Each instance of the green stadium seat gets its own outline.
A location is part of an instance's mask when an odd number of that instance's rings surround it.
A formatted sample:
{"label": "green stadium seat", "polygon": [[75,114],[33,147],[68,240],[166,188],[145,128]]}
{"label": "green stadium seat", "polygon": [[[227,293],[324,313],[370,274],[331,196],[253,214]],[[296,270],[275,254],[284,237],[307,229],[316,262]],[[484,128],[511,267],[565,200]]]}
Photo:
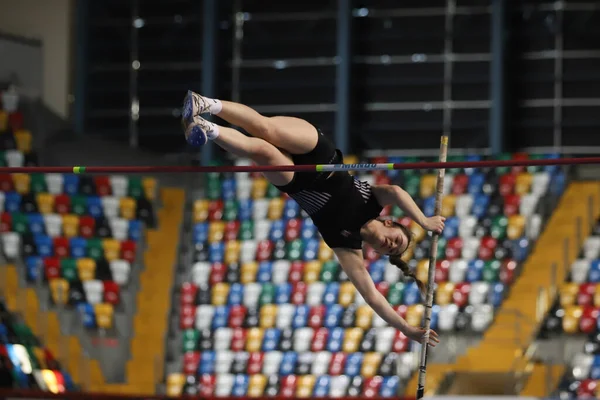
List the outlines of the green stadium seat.
{"label": "green stadium seat", "polygon": [[131,176],[129,177],[128,188],[128,196],[133,198],[138,199],[142,197],[144,192],[143,190],[142,179],[143,178],[135,176]]}
{"label": "green stadium seat", "polygon": [[402,304],[403,295],[404,289],[404,283],[402,282],[397,282],[391,286],[388,292],[388,294],[387,298],[389,303],[394,306]]}
{"label": "green stadium seat", "polygon": [[242,221],[240,225],[240,229],[238,235],[238,239],[241,240],[252,240],[254,237],[254,222],[251,220],[245,220],[247,221]]}
{"label": "green stadium seat", "polygon": [[70,282],[75,282],[78,278],[78,273],[76,265],[76,260],[71,258],[63,258],[60,263],[61,275],[63,278]]}
{"label": "green stadium seat", "polygon": [[303,248],[303,241],[300,239],[296,239],[286,244],[286,258],[291,261],[296,261],[301,259]]}
{"label": "green stadium seat", "polygon": [[198,349],[200,333],[194,329],[188,329],[184,331],[183,338],[183,353],[197,351]]}
{"label": "green stadium seat", "polygon": [[267,189],[266,198],[272,199],[270,198],[276,198],[281,196],[281,192],[274,186],[275,185],[269,184]]}
{"label": "green stadium seat", "polygon": [[490,230],[491,236],[498,240],[502,240],[506,237],[507,231],[508,222],[508,218],[502,215],[501,216],[497,216],[492,220],[492,224]]}
{"label": "green stadium seat", "polygon": [[236,201],[234,200],[227,200],[224,205],[223,216],[223,220],[226,221],[234,221],[237,219],[238,213],[238,205]]}
{"label": "green stadium seat", "polygon": [[445,258],[445,254],[447,242],[446,238],[445,238],[441,236],[438,239],[438,250],[437,259],[441,259]]}
{"label": "green stadium seat", "polygon": [[22,234],[24,234],[28,232],[28,222],[27,217],[25,214],[17,213],[13,213],[12,216],[12,230],[17,233]]}
{"label": "green stadium seat", "polygon": [[261,306],[268,304],[274,304],[275,302],[275,292],[276,294],[275,286],[271,283],[267,283],[263,284],[258,303],[260,307]]}
{"label": "green stadium seat", "polygon": [[336,282],[338,279],[339,269],[339,265],[335,260],[331,260],[323,263],[321,271],[319,280],[326,283]]}
{"label": "green stadium seat", "polygon": [[92,238],[87,241],[87,253],[88,257],[93,259],[96,260],[103,258],[104,254],[104,250],[102,244],[102,240],[99,238]]}
{"label": "green stadium seat", "polygon": [[499,276],[501,265],[501,261],[497,260],[485,261],[482,275],[485,282],[492,283],[499,281]]}
{"label": "green stadium seat", "polygon": [[87,214],[86,207],[86,200],[85,196],[80,195],[76,195],[71,198],[71,204],[72,212],[77,215],[85,215]]}
{"label": "green stadium seat", "polygon": [[[511,171],[511,167],[503,166],[501,167],[496,168],[496,174],[499,176],[507,173]],[[502,153],[495,158],[498,160],[511,160],[513,156],[509,153]]]}
{"label": "green stadium seat", "polygon": [[[531,173],[535,173],[539,172],[544,168],[541,166],[530,166],[526,167],[527,172]],[[530,154],[529,157],[532,160],[541,160],[545,158],[543,155],[537,154]]]}
{"label": "green stadium seat", "polygon": [[40,193],[47,192],[47,187],[46,182],[45,175],[41,174],[32,174],[30,183],[31,191],[34,193]]}

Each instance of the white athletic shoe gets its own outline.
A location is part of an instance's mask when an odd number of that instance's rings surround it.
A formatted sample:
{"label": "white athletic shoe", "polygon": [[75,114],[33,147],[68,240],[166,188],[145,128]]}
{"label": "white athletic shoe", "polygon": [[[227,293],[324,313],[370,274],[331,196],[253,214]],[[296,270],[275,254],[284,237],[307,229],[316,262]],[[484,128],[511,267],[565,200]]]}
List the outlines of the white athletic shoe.
{"label": "white athletic shoe", "polygon": [[210,107],[212,99],[208,99],[190,90],[189,89],[184,99],[182,114],[182,118],[188,123],[192,123],[194,118],[195,117],[210,112]]}
{"label": "white athletic shoe", "polygon": [[207,132],[211,131],[212,127],[209,122],[202,118],[198,116],[193,118],[192,123],[184,123],[184,127],[186,139],[188,143],[194,146],[203,146],[208,141]]}

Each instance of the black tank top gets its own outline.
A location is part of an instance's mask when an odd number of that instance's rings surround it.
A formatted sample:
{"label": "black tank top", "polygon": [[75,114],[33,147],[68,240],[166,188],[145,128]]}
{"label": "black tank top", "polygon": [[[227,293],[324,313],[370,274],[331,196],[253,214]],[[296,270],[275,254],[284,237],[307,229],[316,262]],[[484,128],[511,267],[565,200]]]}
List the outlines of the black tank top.
{"label": "black tank top", "polygon": [[383,209],[372,192],[371,186],[366,182],[360,181],[345,171],[334,173],[326,179],[318,179],[309,186],[297,191],[288,193],[310,216],[327,244],[331,248],[362,249],[362,240],[360,236],[360,230],[363,225],[370,220],[378,217]]}

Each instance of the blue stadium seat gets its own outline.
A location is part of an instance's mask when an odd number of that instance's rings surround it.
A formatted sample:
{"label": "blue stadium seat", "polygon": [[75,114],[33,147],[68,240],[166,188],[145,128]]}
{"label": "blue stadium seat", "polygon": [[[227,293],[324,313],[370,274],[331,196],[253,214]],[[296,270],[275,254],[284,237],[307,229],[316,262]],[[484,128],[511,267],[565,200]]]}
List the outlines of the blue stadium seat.
{"label": "blue stadium seat", "polygon": [[343,328],[337,327],[330,330],[330,334],[329,334],[327,346],[327,350],[333,353],[342,351],[342,346],[345,332]]}
{"label": "blue stadium seat", "polygon": [[400,381],[398,376],[388,376],[383,378],[383,382],[380,388],[379,396],[383,397],[397,397],[399,386]]}
{"label": "blue stadium seat", "polygon": [[551,179],[549,186],[549,190],[551,194],[557,196],[562,194],[566,186],[566,178],[565,174],[561,171],[556,171],[558,172],[555,172]]}
{"label": "blue stadium seat", "polygon": [[371,277],[375,284],[376,284],[384,280],[385,271],[387,263],[386,259],[380,259],[371,263],[369,269],[369,273]]}
{"label": "blue stadium seat", "polygon": [[305,245],[304,244],[304,249],[302,257],[304,261],[312,261],[316,259],[317,258],[320,244],[318,239],[314,238],[306,239],[303,238]]}
{"label": "blue stadium seat", "polygon": [[29,230],[34,234],[45,234],[45,222],[42,215],[38,213],[34,213],[27,215]]}
{"label": "blue stadium seat", "polygon": [[30,256],[25,259],[26,275],[28,281],[34,282],[38,281],[40,276],[40,272],[43,276],[43,261],[41,257],[37,256]]}
{"label": "blue stadium seat", "polygon": [[[322,304],[329,306],[337,304],[339,294],[340,284],[337,282],[329,282],[326,286],[323,296]],[[341,318],[341,313],[340,316]]]}
{"label": "blue stadium seat", "polygon": [[[543,167],[544,171],[549,173],[552,174],[559,170],[560,167],[557,165],[548,165]],[[556,153],[550,153],[552,154],[548,154],[544,155],[544,159],[558,159],[562,156],[561,155]]]}
{"label": "blue stadium seat", "polygon": [[431,196],[424,199],[423,198],[423,203],[422,207],[423,213],[424,214],[428,217],[430,217],[434,215],[435,211],[435,196]]}
{"label": "blue stadium seat", "polygon": [[414,281],[412,281],[405,286],[404,295],[404,303],[407,305],[412,305],[417,304],[421,302],[421,295],[419,289],[417,285]]}
{"label": "blue stadium seat", "polygon": [[290,283],[283,283],[276,286],[275,303],[277,304],[285,304],[290,303],[291,300],[292,286]]}
{"label": "blue stadium seat", "polygon": [[16,352],[13,344],[7,344],[5,345],[9,358],[13,365],[12,371],[12,375],[16,382],[18,388],[28,388],[29,384],[27,375],[23,369],[22,362],[19,356]]}
{"label": "blue stadium seat", "polygon": [[19,193],[15,192],[7,192],[5,195],[5,200],[4,207],[5,211],[9,212],[10,213],[16,213],[20,211],[21,200],[21,196]]}
{"label": "blue stadium seat", "polygon": [[61,372],[63,376],[65,388],[67,391],[71,391],[75,389],[74,381],[73,380],[70,374],[64,370],[61,371]]}
{"label": "blue stadium seat", "polygon": [[236,183],[235,179],[232,178],[230,179],[223,180],[222,185],[222,198],[225,200],[235,200],[236,198]]}
{"label": "blue stadium seat", "polygon": [[193,241],[195,244],[204,243],[208,241],[209,229],[209,224],[205,222],[206,223],[198,223],[194,225],[193,234]]}
{"label": "blue stadium seat", "polygon": [[443,235],[446,239],[450,239],[458,236],[459,227],[460,225],[460,219],[457,217],[448,217],[445,222],[445,226],[443,231]]}
{"label": "blue stadium seat", "polygon": [[326,375],[322,375],[317,377],[313,390],[313,396],[316,397],[321,397],[323,398],[328,396],[330,388],[331,378],[330,376]]}
{"label": "blue stadium seat", "polygon": [[227,327],[228,320],[229,314],[229,306],[215,306],[214,313],[212,323],[212,329],[214,330],[220,328]]}
{"label": "blue stadium seat", "polygon": [[590,370],[590,378],[596,380],[600,379],[600,355],[594,355],[594,356]]}
{"label": "blue stadium seat", "polygon": [[299,218],[300,214],[300,209],[298,204],[295,200],[291,199],[287,199],[284,205],[283,216],[284,219],[292,219]]}
{"label": "blue stadium seat", "polygon": [[333,304],[328,306],[323,323],[323,326],[329,329],[333,329],[339,327],[341,318],[343,313],[344,309],[341,305],[337,304]]}
{"label": "blue stadium seat", "polygon": [[600,260],[597,259],[590,262],[590,268],[588,272],[588,282],[593,283],[600,283]]}
{"label": "blue stadium seat", "polygon": [[91,216],[95,218],[99,218],[103,216],[103,208],[101,200],[102,199],[98,196],[89,196],[86,203],[87,205],[87,211]]}
{"label": "blue stadium seat", "polygon": [[54,252],[53,247],[53,243],[52,239],[48,236],[44,234],[38,234],[34,236],[34,241],[37,249],[37,253],[42,257],[49,257],[53,256]]}
{"label": "blue stadium seat", "polygon": [[486,215],[490,200],[489,196],[482,193],[474,195],[474,199],[472,207],[472,214],[479,219],[485,217]]}
{"label": "blue stadium seat", "polygon": [[438,305],[434,305],[432,308],[431,320],[430,325],[431,329],[436,330],[437,330],[439,318],[440,306]]}
{"label": "blue stadium seat", "polygon": [[489,296],[488,302],[494,306],[495,307],[499,307],[501,304],[504,298],[506,287],[503,283],[498,282],[492,285],[490,292],[489,290],[488,298]]}
{"label": "blue stadium seat", "polygon": [[530,240],[525,237],[524,237],[511,241],[512,258],[519,262],[523,262],[527,257],[529,252]]}
{"label": "blue stadium seat", "polygon": [[2,323],[0,323],[0,343],[6,344],[7,342],[8,344],[8,330],[6,326]]}
{"label": "blue stadium seat", "polygon": [[266,329],[263,337],[262,350],[265,352],[276,351],[280,340],[281,335],[281,331],[275,327]]}
{"label": "blue stadium seat", "polygon": [[475,172],[470,175],[470,176],[467,190],[469,194],[474,195],[478,195],[482,193],[484,182],[485,184],[485,176],[483,173],[479,172]]}
{"label": "blue stadium seat", "polygon": [[216,354],[215,351],[209,350],[211,351],[206,351],[202,352],[200,362],[198,368],[198,375],[210,375],[214,374]]}
{"label": "blue stadium seat", "polygon": [[86,256],[86,254],[87,240],[83,238],[79,237],[73,237],[75,238],[71,238],[70,242],[71,256],[74,258],[82,258]]}
{"label": "blue stadium seat", "polygon": [[225,243],[223,242],[218,242],[214,243],[209,244],[209,260],[211,263],[222,262],[224,261],[224,257]]}
{"label": "blue stadium seat", "polygon": [[86,328],[95,328],[96,325],[95,320],[95,316],[94,309],[91,304],[82,302],[77,305],[77,309],[82,319],[83,326]]}
{"label": "blue stadium seat", "polygon": [[65,193],[71,196],[78,194],[79,188],[79,176],[78,176],[74,174],[67,174],[63,175],[63,189]]}
{"label": "blue stadium seat", "polygon": [[475,282],[483,280],[483,269],[485,265],[483,260],[476,259],[469,261],[468,266],[466,277],[466,282]]}
{"label": "blue stadium seat", "polygon": [[286,351],[283,355],[279,370],[279,375],[284,376],[290,375],[294,374],[298,357],[298,353],[291,351]]}
{"label": "blue stadium seat", "polygon": [[280,240],[284,238],[285,230],[285,222],[282,220],[277,220],[272,223],[269,234],[269,240],[270,240],[274,242]]}
{"label": "blue stadium seat", "polygon": [[360,351],[356,353],[352,353],[348,355],[346,362],[345,370],[344,374],[350,377],[357,376],[361,375],[361,371],[364,355]]}
{"label": "blue stadium seat", "polygon": [[241,305],[243,301],[244,291],[244,285],[240,283],[236,282],[232,284],[231,284],[229,293],[228,294],[228,299],[227,303],[230,305]]}
{"label": "blue stadium seat", "polygon": [[239,207],[238,218],[240,221],[244,221],[251,220],[253,216],[253,201],[250,199],[241,199],[243,200],[239,200]]}
{"label": "blue stadium seat", "polygon": [[[479,161],[482,159],[481,156],[477,155],[468,155],[467,157],[466,155],[465,161],[470,162],[474,162]],[[477,169],[475,168],[464,168],[465,172],[467,175],[471,175],[477,172]]]}
{"label": "blue stadium seat", "polygon": [[316,238],[317,236],[317,230],[312,219],[308,218],[307,218],[302,221],[301,235],[302,239],[307,240],[307,239]]}
{"label": "blue stadium seat", "polygon": [[292,328],[297,329],[303,327],[307,325],[310,308],[307,304],[299,304],[296,308],[292,322]]}
{"label": "blue stadium seat", "polygon": [[249,382],[249,377],[244,374],[237,374],[234,379],[234,381],[232,389],[231,396],[236,397],[242,397],[246,396],[248,390]]}
{"label": "blue stadium seat", "polygon": [[264,261],[259,263],[259,265],[257,273],[256,281],[260,283],[264,283],[271,282],[272,278],[273,267],[272,262],[268,261]]}
{"label": "blue stadium seat", "polygon": [[131,220],[129,221],[128,230],[128,236],[130,240],[138,241],[142,238],[143,226],[142,221],[138,220]]}

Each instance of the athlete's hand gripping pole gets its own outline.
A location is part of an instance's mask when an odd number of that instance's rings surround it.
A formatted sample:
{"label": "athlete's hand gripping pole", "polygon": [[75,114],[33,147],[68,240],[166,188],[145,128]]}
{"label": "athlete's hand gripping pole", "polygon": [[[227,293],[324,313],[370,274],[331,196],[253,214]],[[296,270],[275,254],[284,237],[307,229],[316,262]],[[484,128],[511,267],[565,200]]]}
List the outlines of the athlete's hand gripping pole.
{"label": "athlete's hand gripping pole", "polygon": [[[425,302],[425,312],[423,324],[425,331],[424,339],[422,343],[418,380],[417,393],[416,398],[421,399],[424,395],[429,337],[433,301],[435,277],[435,271],[438,245],[439,233],[432,232],[432,243],[429,258],[428,278]],[[439,216],[441,212],[443,189],[444,184],[445,168],[439,168],[437,178],[436,193],[434,215]],[[439,160],[441,164],[446,162],[448,145],[448,136],[442,136],[441,139]]]}

